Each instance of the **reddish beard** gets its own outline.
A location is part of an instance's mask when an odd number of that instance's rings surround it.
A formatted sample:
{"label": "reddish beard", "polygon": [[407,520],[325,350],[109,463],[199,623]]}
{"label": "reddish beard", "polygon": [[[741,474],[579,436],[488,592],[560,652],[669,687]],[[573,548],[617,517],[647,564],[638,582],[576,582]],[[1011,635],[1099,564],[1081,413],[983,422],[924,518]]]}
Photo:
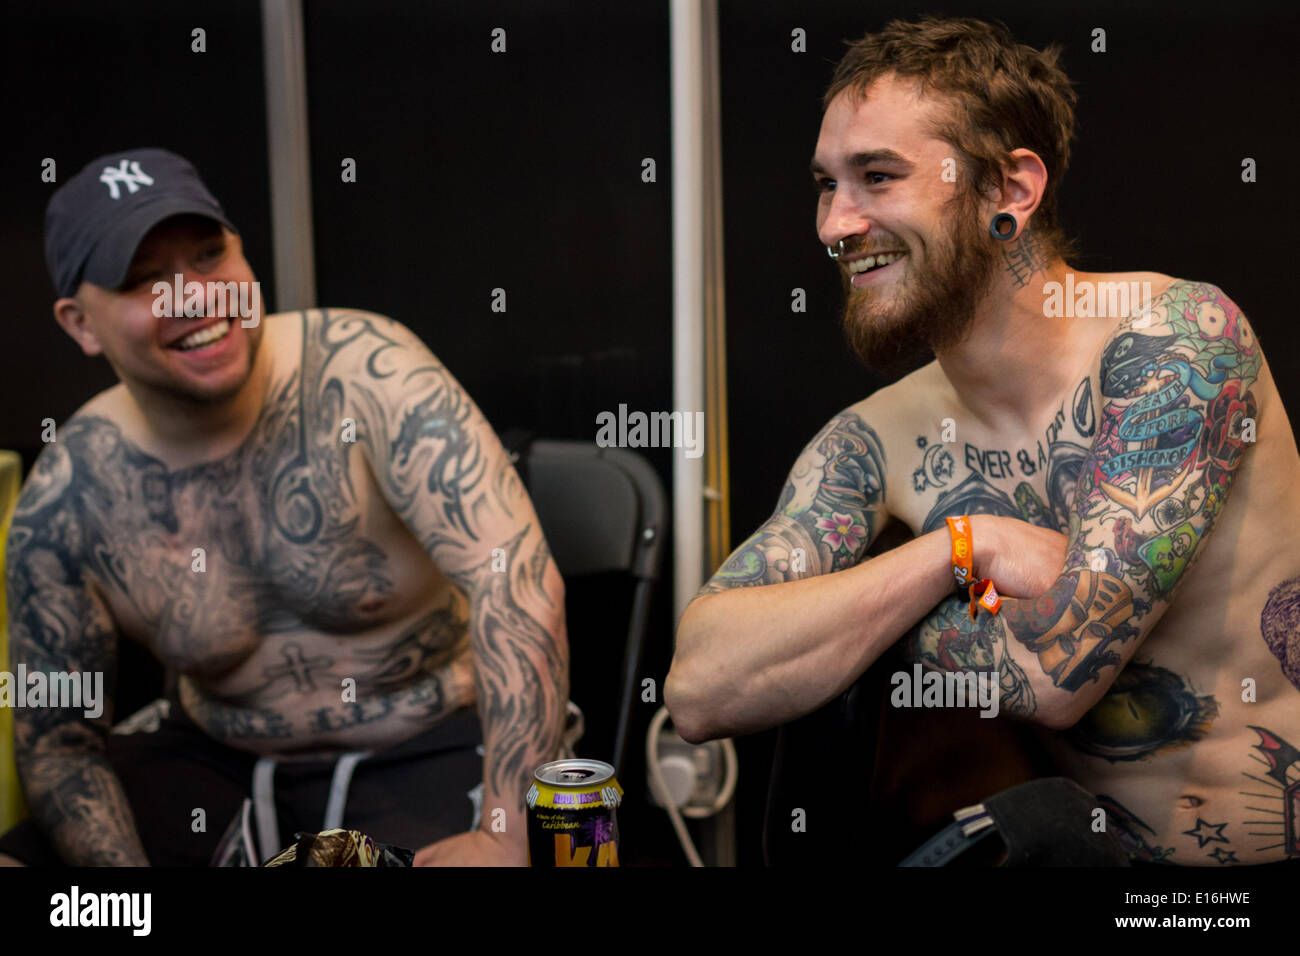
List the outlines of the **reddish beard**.
{"label": "reddish beard", "polygon": [[900,262],[901,272],[891,279],[887,289],[852,287],[848,273],[840,272],[846,298],[842,322],[846,340],[864,365],[888,374],[901,375],[928,362],[935,352],[958,344],[969,334],[979,303],[992,281],[998,257],[979,221],[975,197],[960,196],[951,200],[950,226],[936,243],[921,246],[928,253],[924,264],[918,263],[911,248]]}

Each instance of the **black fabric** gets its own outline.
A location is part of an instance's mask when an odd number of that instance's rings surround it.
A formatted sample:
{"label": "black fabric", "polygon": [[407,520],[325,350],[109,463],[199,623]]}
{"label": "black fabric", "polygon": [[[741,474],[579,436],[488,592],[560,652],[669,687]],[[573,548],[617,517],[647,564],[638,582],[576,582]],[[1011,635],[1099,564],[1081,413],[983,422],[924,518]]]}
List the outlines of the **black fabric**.
{"label": "black fabric", "polygon": [[983,804],[995,822],[1007,852],[1006,866],[1125,866],[1129,863],[1123,847],[1109,829],[1099,833],[1092,828],[1096,800],[1076,783],[1061,776],[1031,781],[1008,789],[983,800]]}
{"label": "black fabric", "polygon": [[[173,699],[169,714],[156,731],[109,736],[109,758],[126,792],[146,854],[154,866],[207,866],[226,828],[250,793],[255,755],[222,746],[206,735]],[[398,745],[376,752],[357,765],[350,784],[342,826],[362,831],[375,840],[415,850],[470,828],[475,810],[468,793],[482,780],[481,727],[473,708],[461,708],[428,731]],[[277,763],[273,787],[282,844],[289,846],[296,831],[320,831],[335,765],[333,759]],[[31,866],[61,866],[63,861],[30,818],[0,837],[0,852]],[[205,832],[192,832],[196,808],[206,815]]]}

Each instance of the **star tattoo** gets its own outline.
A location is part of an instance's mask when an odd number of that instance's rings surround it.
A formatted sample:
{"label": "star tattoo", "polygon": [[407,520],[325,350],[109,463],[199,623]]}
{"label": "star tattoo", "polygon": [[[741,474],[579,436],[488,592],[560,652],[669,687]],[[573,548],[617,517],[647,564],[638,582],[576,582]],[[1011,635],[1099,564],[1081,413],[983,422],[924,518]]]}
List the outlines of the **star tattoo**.
{"label": "star tattoo", "polygon": [[1192,836],[1198,839],[1198,848],[1203,848],[1208,842],[1221,842],[1226,843],[1231,842],[1221,834],[1223,829],[1227,826],[1227,822],[1220,824],[1211,824],[1198,817],[1197,825],[1193,830],[1183,831],[1184,835]]}

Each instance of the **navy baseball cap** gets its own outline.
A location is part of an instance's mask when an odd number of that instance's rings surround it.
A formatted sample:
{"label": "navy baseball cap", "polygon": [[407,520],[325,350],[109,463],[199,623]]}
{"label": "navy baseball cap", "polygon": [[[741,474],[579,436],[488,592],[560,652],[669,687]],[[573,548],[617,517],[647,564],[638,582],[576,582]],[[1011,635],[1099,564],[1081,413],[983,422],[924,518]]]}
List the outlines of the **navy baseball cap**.
{"label": "navy baseball cap", "polygon": [[179,214],[198,214],[214,220],[237,232],[190,162],[164,149],[144,148],[109,154],[95,159],[55,192],[47,207],[45,221],[45,252],[47,265],[59,297],[73,296],[83,280],[111,290],[121,287],[140,241],[162,220]]}

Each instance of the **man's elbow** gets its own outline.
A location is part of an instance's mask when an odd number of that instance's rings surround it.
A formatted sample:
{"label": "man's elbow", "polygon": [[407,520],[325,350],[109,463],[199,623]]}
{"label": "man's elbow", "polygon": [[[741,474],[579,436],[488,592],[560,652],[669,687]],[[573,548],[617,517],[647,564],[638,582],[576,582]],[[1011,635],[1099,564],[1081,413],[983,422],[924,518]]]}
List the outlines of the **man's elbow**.
{"label": "man's elbow", "polygon": [[1033,722],[1046,729],[1059,732],[1066,731],[1075,725],[1083,716],[1087,709],[1080,706],[1071,700],[1046,701],[1041,705],[1031,718]]}
{"label": "man's elbow", "polygon": [[687,743],[698,744],[727,736],[725,730],[719,726],[716,715],[708,703],[718,697],[692,675],[691,668],[678,657],[674,659],[664,685],[664,701],[676,731]]}

